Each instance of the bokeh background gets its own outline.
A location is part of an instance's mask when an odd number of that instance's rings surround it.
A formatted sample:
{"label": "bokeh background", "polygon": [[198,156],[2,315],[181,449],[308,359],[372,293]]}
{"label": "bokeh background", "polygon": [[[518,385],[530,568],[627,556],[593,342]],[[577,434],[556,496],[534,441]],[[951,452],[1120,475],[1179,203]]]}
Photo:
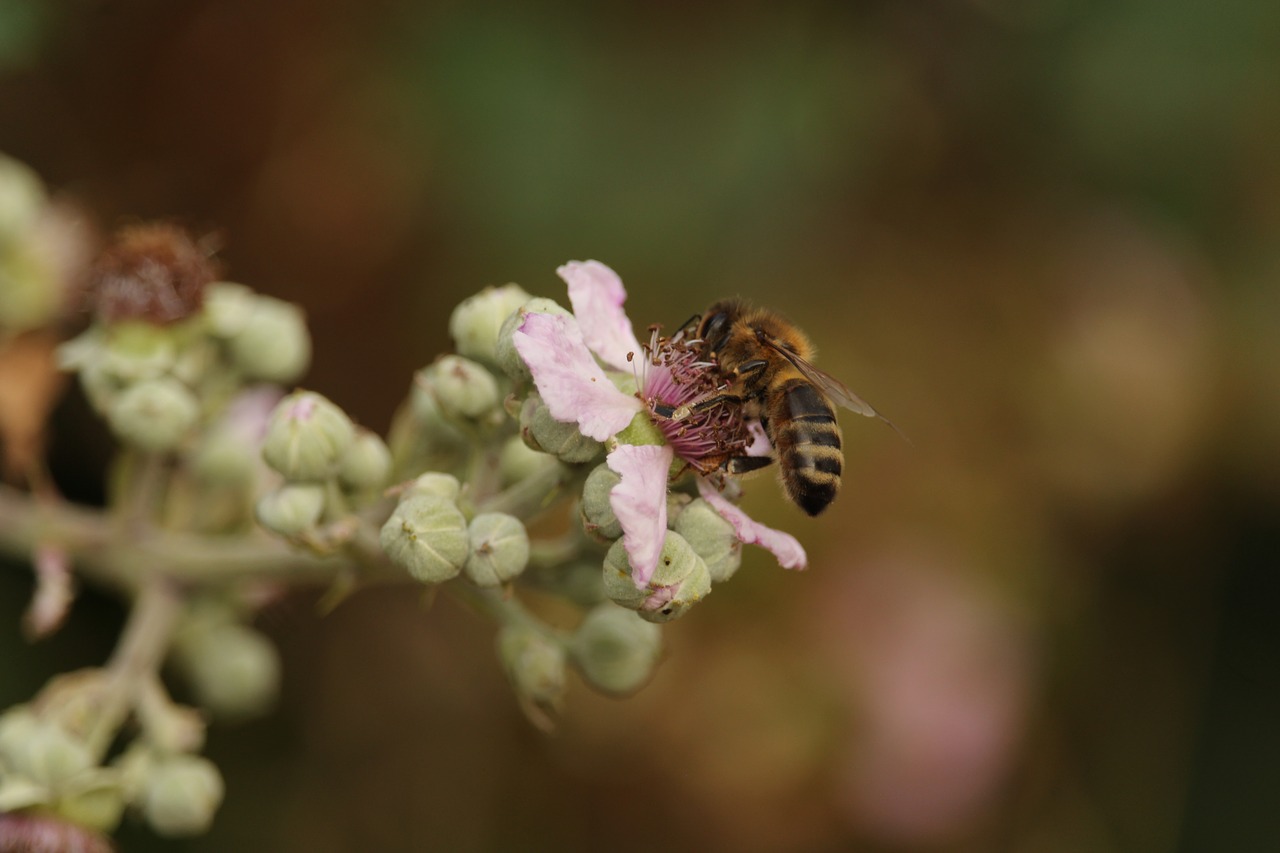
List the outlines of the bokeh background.
{"label": "bokeh background", "polygon": [[[667,658],[649,687],[629,700],[604,699],[577,684],[558,734],[546,738],[523,720],[492,654],[492,626],[443,598],[428,610],[408,590],[370,590],[321,619],[307,596],[263,616],[286,661],[283,704],[269,719],[214,731],[209,751],[228,777],[228,799],[210,836],[162,844],[137,827],[121,834],[126,851],[684,851],[1277,851],[1280,840],[1280,4],[1247,0],[931,0],[916,2],[491,3],[304,0],[0,0],[0,149],[30,164],[104,228],[160,216],[218,236],[229,277],[306,306],[317,344],[308,384],[381,430],[419,368],[446,347],[450,307],[484,285],[516,281],[535,294],[563,296],[554,268],[568,258],[598,258],[621,272],[637,323],[678,323],[716,298],[735,293],[781,310],[813,335],[824,365],[903,426],[911,445],[877,423],[846,416],[846,491],[822,519],[805,518],[762,479],[747,507],[806,543],[813,567],[793,575],[754,552],[738,576],[666,633]],[[0,572],[0,706],[27,698],[54,671],[102,662],[123,617],[115,601],[88,594],[57,638],[28,647],[17,631],[30,577]],[[52,454],[62,488],[87,502],[99,495],[108,439],[72,396],[58,412]]]}

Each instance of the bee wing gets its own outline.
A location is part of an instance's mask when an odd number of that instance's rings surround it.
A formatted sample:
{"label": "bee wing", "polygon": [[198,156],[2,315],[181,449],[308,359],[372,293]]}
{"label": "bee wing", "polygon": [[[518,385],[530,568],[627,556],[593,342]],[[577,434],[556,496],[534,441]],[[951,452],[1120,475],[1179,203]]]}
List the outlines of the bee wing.
{"label": "bee wing", "polygon": [[837,379],[809,362],[794,352],[769,340],[769,346],[782,355],[810,381],[835,403],[844,408],[867,417],[873,417],[883,421],[909,442],[905,434],[891,421],[879,413],[868,403]]}

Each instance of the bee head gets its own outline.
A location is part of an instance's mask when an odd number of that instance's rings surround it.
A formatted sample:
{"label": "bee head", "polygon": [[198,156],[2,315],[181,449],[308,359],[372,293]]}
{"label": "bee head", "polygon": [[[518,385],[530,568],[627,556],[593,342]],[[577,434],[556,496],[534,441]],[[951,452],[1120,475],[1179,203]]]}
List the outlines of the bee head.
{"label": "bee head", "polygon": [[706,352],[713,353],[720,351],[728,341],[734,323],[740,312],[740,306],[735,301],[723,301],[714,304],[705,312],[698,328],[698,337],[703,340]]}

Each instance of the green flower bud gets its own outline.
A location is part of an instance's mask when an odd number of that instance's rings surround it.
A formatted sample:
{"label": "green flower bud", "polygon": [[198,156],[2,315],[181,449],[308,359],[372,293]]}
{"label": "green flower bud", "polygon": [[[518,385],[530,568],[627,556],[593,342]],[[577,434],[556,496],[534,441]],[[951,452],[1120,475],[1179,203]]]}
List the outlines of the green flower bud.
{"label": "green flower bud", "polygon": [[421,475],[406,489],[401,497],[401,501],[418,496],[432,496],[442,498],[450,502],[455,502],[460,493],[460,484],[456,477],[451,475],[437,472],[428,472]]}
{"label": "green flower bud", "polygon": [[[293,304],[268,296],[254,295],[251,303],[236,305],[222,312],[244,310],[244,315],[239,324],[225,339],[228,354],[233,365],[247,378],[283,384],[295,381],[307,370],[311,356],[311,341],[302,310]],[[218,319],[225,326],[229,321],[224,317]]]}
{"label": "green flower bud", "polygon": [[8,156],[0,155],[0,244],[8,242],[35,222],[48,201],[45,187],[37,173],[25,164]]}
{"label": "green flower bud", "polygon": [[246,443],[243,437],[228,429],[214,429],[205,434],[191,458],[192,471],[204,482],[221,485],[242,485],[251,482],[257,465],[259,455],[256,448]]}
{"label": "green flower bud", "polygon": [[339,461],[337,472],[340,483],[349,491],[370,491],[384,488],[390,476],[391,464],[390,452],[384,441],[376,434],[370,431],[361,429],[357,433],[355,441],[343,454]]}
{"label": "green flower bud", "polygon": [[518,310],[510,314],[504,322],[499,333],[496,346],[496,363],[512,380],[523,381],[531,378],[530,372],[514,346],[513,335],[520,327],[528,314],[533,313],[567,316],[571,313],[553,300],[541,297],[535,297],[525,302]]}
{"label": "green flower bud", "polygon": [[500,330],[505,320],[531,297],[516,284],[508,284],[500,287],[489,287],[477,294],[466,299],[455,308],[450,318],[449,331],[459,354],[492,365],[496,364],[496,349]]}
{"label": "green flower bud", "polygon": [[168,837],[199,835],[207,831],[222,800],[224,792],[223,780],[215,765],[201,757],[183,754],[176,754],[162,758],[151,768],[142,795],[142,811],[147,821],[158,834]]}
{"label": "green flower bud", "polygon": [[382,547],[392,561],[406,570],[415,578],[424,583],[434,584],[449,580],[459,574],[469,555],[469,541],[466,519],[454,503],[443,498],[423,495],[402,500],[381,530],[380,539]]}
{"label": "green flower bud", "polygon": [[563,646],[542,632],[523,627],[506,626],[499,633],[497,639],[498,654],[509,679],[520,699],[545,715],[554,715],[561,709],[566,686],[566,654]]}
{"label": "green flower bud", "polygon": [[0,715],[0,769],[7,767],[12,768],[17,767],[21,762],[25,753],[25,745],[32,737],[41,724],[37,716],[26,706],[14,706]]}
{"label": "green flower bud", "polygon": [[164,377],[136,383],[123,390],[112,402],[107,413],[108,422],[116,436],[126,443],[147,451],[160,452],[175,448],[200,418],[200,406],[193,393],[184,385],[176,380]]}
{"label": "green flower bud", "polygon": [[256,504],[256,516],[259,523],[267,529],[286,537],[294,537],[316,527],[322,516],[326,502],[325,487],[310,483],[286,483],[281,487],[262,496]]}
{"label": "green flower bud", "polygon": [[446,418],[432,392],[415,377],[408,399],[395,414],[388,436],[388,444],[392,454],[394,475],[403,477],[427,469],[450,468],[465,457],[470,447],[468,436]]}
{"label": "green flower bud", "polygon": [[694,499],[691,495],[680,492],[670,492],[667,496],[667,500],[668,526],[674,528],[674,524],[684,510]]}
{"label": "green flower bud", "polygon": [[19,239],[6,246],[0,233],[0,329],[23,330],[45,326],[55,319],[65,296],[63,287],[52,266],[33,244]]}
{"label": "green flower bud", "polygon": [[111,766],[118,774],[126,800],[132,802],[141,800],[149,776],[156,762],[157,755],[168,754],[168,751],[156,747],[140,738],[134,740],[112,761]]}
{"label": "green flower bud", "polygon": [[599,690],[616,695],[628,694],[638,689],[649,679],[661,651],[661,636],[659,627],[644,620],[631,611],[622,609],[610,603],[605,603],[591,610],[573,635],[569,647],[571,658],[585,679]]}
{"label": "green flower bud", "polygon": [[528,563],[530,547],[527,531],[519,519],[504,513],[481,513],[473,519],[468,529],[470,544],[470,554],[465,563],[464,570],[468,577],[479,586],[486,587],[498,586],[511,580],[523,572]]}
{"label": "green flower bud", "polygon": [[197,621],[179,634],[174,648],[175,662],[188,678],[199,705],[220,718],[242,719],[263,714],[273,706],[278,695],[281,669],[278,652],[273,644],[260,632],[237,622],[201,624]]}
{"label": "green flower bud", "polygon": [[608,468],[607,464],[601,464],[594,469],[585,481],[580,509],[580,513],[584,529],[591,535],[601,541],[617,540],[622,534],[622,528],[614,512],[610,499],[610,491],[622,481],[620,475]]}
{"label": "green flower bud", "polygon": [[253,290],[242,284],[218,281],[209,283],[205,288],[202,312],[210,333],[216,338],[227,339],[236,335],[247,325],[255,309],[258,296]]}
{"label": "green flower bud", "polygon": [[547,469],[560,464],[554,457],[534,450],[526,445],[520,437],[514,436],[504,444],[499,457],[499,472],[502,485],[505,487],[535,476]]}
{"label": "green flower bud", "polygon": [[733,526],[726,520],[706,501],[700,498],[691,501],[675,519],[672,529],[687,540],[697,554],[705,562],[713,584],[728,580],[737,570],[741,564],[742,544],[735,534]]}
{"label": "green flower bud", "polygon": [[57,814],[75,823],[103,832],[110,832],[119,825],[126,804],[119,773],[103,768],[94,768],[75,778],[60,797],[55,808]]}
{"label": "green flower bud", "polygon": [[332,474],[338,461],[355,439],[355,428],[348,416],[338,407],[320,395],[310,391],[297,391],[285,398],[275,407],[269,422],[263,446],[263,457],[268,465],[292,481],[322,481]]}
{"label": "green flower bud", "polygon": [[575,424],[559,422],[552,417],[542,400],[536,393],[531,393],[522,407],[520,416],[521,434],[524,441],[533,449],[552,454],[565,463],[576,464],[591,461],[603,452],[603,444],[581,434]]}
{"label": "green flower bud", "polygon": [[3,837],[3,815],[7,812],[14,812],[34,807],[50,805],[56,797],[43,786],[24,777],[12,774],[0,774],[0,837]]}
{"label": "green flower bud", "polygon": [[455,355],[447,355],[442,357],[419,374],[418,380],[439,404],[442,412],[448,416],[461,419],[477,419],[497,408],[502,399],[495,377],[477,362]]}
{"label": "green flower bud", "polygon": [[123,384],[158,378],[167,374],[176,363],[179,337],[172,328],[135,320],[126,320],[113,324],[101,337],[97,355],[104,363],[104,367]]}
{"label": "green flower bud", "polygon": [[604,561],[604,590],[606,595],[617,604],[638,612],[641,617],[651,622],[665,622],[678,618],[711,591],[711,581],[707,566],[684,538],[677,533],[669,531],[666,536],[656,569],[646,588],[638,590],[631,578],[631,568],[624,546],[624,540],[620,539],[611,547]]}
{"label": "green flower bud", "polygon": [[26,730],[24,739],[10,747],[8,765],[18,774],[52,790],[58,790],[69,780],[93,767],[95,762],[87,744],[73,735],[55,721],[37,718],[34,724]]}

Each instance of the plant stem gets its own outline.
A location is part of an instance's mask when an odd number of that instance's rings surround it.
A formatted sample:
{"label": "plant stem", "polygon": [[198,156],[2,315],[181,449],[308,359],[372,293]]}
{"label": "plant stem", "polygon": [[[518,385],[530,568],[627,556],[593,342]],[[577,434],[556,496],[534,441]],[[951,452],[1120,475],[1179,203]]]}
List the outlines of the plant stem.
{"label": "plant stem", "polygon": [[296,550],[281,541],[258,535],[212,536],[153,529],[143,535],[131,534],[114,524],[105,513],[59,502],[36,501],[14,488],[0,485],[0,552],[27,559],[39,543],[58,544],[70,554],[81,574],[99,583],[128,592],[136,591],[152,567],[171,580],[208,584],[220,584],[252,579],[324,580],[336,574],[347,563],[339,557],[321,557]]}
{"label": "plant stem", "polygon": [[86,739],[91,750],[100,758],[105,755],[115,734],[133,709],[146,685],[157,673],[167,651],[174,627],[183,606],[183,597],[177,584],[162,576],[153,576],[146,581],[134,602],[121,637],[106,667],[109,681],[97,715]]}

